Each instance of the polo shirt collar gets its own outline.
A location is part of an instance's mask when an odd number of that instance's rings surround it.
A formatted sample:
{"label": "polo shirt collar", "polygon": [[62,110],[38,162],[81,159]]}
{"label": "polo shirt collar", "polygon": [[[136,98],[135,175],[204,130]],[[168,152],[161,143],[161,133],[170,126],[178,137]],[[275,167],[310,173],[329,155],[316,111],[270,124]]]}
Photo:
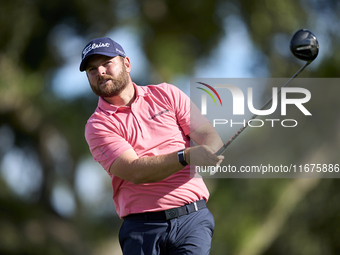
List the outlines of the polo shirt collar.
{"label": "polo shirt collar", "polygon": [[[109,103],[101,97],[99,97],[98,106],[101,110],[109,114],[112,114],[116,112],[120,107],[114,105]],[[134,104],[137,100],[140,97],[144,97],[149,95],[149,93],[147,91],[147,87],[145,87],[139,86],[134,83],[133,83],[136,93],[136,97],[133,103],[131,104]]]}

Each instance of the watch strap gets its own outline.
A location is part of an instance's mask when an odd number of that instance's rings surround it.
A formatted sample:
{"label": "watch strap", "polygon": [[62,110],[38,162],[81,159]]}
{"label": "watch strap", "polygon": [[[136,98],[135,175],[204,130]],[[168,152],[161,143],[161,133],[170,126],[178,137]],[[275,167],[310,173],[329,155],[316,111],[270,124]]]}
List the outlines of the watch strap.
{"label": "watch strap", "polygon": [[179,162],[184,166],[188,165],[188,164],[185,159],[184,149],[179,151],[178,152],[177,154]]}

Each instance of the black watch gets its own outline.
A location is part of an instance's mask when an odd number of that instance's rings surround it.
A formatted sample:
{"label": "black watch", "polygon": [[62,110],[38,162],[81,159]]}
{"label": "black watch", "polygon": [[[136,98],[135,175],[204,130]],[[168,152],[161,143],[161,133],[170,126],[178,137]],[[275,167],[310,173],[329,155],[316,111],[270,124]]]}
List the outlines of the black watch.
{"label": "black watch", "polygon": [[179,162],[184,166],[188,165],[188,164],[185,160],[185,158],[184,149],[179,151],[178,152],[177,154]]}

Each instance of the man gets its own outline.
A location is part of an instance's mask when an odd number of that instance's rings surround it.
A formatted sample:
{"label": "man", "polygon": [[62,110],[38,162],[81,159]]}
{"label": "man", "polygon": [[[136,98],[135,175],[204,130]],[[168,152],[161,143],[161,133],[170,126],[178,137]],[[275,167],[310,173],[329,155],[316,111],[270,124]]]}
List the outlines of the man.
{"label": "man", "polygon": [[[199,117],[190,118],[190,99],[173,85],[164,83],[159,85],[139,86],[132,82],[130,75],[131,64],[122,47],[110,38],[97,38],[88,43],[82,53],[81,71],[85,71],[93,92],[99,96],[98,107],[88,121],[85,130],[85,136],[94,159],[100,163],[112,178],[113,198],[117,213],[124,220],[119,235],[120,244],[124,255],[143,254],[209,254],[214,225],[214,220],[206,205],[209,193],[202,179],[190,175],[190,162],[195,162],[196,165],[205,166],[220,164],[224,157],[213,154],[223,145],[221,140],[207,119]],[[190,147],[190,138],[199,145]],[[192,110],[191,115],[198,111]]]}

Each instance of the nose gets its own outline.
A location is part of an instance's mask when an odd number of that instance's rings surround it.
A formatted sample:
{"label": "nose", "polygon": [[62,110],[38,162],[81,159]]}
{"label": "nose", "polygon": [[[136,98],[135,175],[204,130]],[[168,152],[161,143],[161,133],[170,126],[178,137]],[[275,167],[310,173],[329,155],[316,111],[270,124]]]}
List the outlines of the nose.
{"label": "nose", "polygon": [[99,75],[103,75],[106,74],[106,70],[105,67],[101,66],[100,67],[99,65],[98,70]]}

